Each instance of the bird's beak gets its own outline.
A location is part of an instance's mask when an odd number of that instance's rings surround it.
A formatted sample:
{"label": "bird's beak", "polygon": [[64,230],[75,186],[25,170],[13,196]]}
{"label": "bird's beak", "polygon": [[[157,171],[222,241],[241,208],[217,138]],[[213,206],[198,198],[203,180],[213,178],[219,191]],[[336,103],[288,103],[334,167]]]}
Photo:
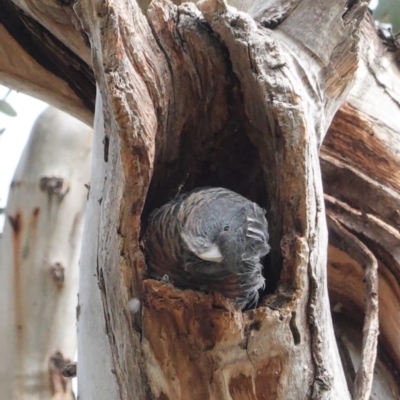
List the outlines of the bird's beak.
{"label": "bird's beak", "polygon": [[219,248],[217,244],[212,244],[210,248],[205,251],[206,252],[196,254],[198,257],[206,261],[215,262],[219,263],[220,262],[224,259],[223,255],[221,253]]}

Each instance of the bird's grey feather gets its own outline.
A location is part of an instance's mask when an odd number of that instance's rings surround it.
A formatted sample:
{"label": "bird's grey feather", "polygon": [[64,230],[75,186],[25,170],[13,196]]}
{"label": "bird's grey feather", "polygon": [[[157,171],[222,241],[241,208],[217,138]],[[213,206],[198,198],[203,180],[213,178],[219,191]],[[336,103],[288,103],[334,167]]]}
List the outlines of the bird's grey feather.
{"label": "bird's grey feather", "polygon": [[148,269],[150,276],[161,278],[166,274],[177,287],[208,291],[215,290],[236,301],[241,308],[258,302],[258,290],[264,287],[264,279],[260,259],[269,252],[268,239],[268,226],[264,210],[254,203],[238,194],[223,188],[200,188],[174,199],[152,213],[149,219],[146,242]]}

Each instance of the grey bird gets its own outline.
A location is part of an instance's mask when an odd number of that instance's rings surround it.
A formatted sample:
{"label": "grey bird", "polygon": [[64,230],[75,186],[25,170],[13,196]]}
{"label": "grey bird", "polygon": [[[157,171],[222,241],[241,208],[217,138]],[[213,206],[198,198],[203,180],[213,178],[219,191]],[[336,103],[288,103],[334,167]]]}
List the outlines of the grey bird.
{"label": "grey bird", "polygon": [[149,218],[146,240],[147,263],[149,275],[156,278],[165,278],[179,288],[206,291],[217,291],[236,302],[241,308],[250,307],[258,302],[258,290],[265,285],[260,259],[269,252],[268,236],[268,225],[264,210],[255,203],[234,192],[224,188],[198,188],[187,194],[181,195],[152,212]]}

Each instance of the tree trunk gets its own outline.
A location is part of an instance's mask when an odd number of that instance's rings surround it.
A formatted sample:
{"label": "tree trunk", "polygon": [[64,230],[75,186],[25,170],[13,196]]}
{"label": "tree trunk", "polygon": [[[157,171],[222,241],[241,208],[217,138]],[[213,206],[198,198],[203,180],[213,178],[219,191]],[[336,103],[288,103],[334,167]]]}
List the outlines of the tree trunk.
{"label": "tree trunk", "polygon": [[[247,16],[217,0],[177,6],[167,2],[152,2],[144,19],[136,2],[120,0],[79,1],[75,8],[92,47],[92,63],[99,90],[97,98],[95,148],[80,284],[78,391],[83,398],[110,399],[350,399],[393,398],[399,394],[396,372],[400,367],[399,270],[400,227],[399,200],[399,77],[395,50],[381,45],[366,10],[367,4],[360,1],[254,1]],[[146,278],[144,254],[146,222],[150,212],[177,194],[201,186],[222,186],[233,190],[267,208],[272,250],[265,264],[267,290],[258,308],[242,312],[221,295],[178,290],[171,285]],[[372,380],[377,348],[379,298],[381,335],[375,381]],[[58,29],[51,32],[66,44],[69,39]],[[334,332],[328,296],[328,286],[333,306]]]}
{"label": "tree trunk", "polygon": [[[318,156],[318,149],[333,116],[349,89],[357,66],[356,31],[365,11],[365,5],[356,3],[346,12],[346,5],[329,3],[330,12],[315,20],[320,4],[302,2],[275,31],[258,26],[250,17],[229,8],[222,2],[208,1],[199,4],[199,10],[190,4],[177,7],[168,3],[152,3],[148,12],[149,23],[142,17],[137,5],[123,2],[106,3],[100,9],[96,3],[78,3],[77,10],[91,41],[94,68],[104,104],[105,113],[105,183],[102,199],[99,242],[97,249],[97,267],[106,327],[109,336],[116,383],[122,398],[235,398],[350,398],[335,342],[330,315],[326,276],[327,231]],[[177,290],[169,285],[144,278],[144,261],[140,246],[149,212],[176,193],[205,185],[224,186],[245,195],[268,209],[273,249],[265,275],[271,274],[271,293],[257,309],[243,313],[219,296]],[[129,300],[132,296],[142,302],[142,320],[137,321],[129,314]],[[317,27],[331,33],[323,43],[313,33]],[[97,398],[108,397],[100,392],[91,392]],[[315,55],[304,60],[305,49]]]}
{"label": "tree trunk", "polygon": [[84,186],[89,180],[89,169],[91,158],[92,129],[59,110],[48,108],[37,120],[14,176],[5,212],[7,217],[0,248],[0,317],[2,322],[0,326],[0,399],[27,400],[70,400],[74,398],[70,381],[62,376],[61,371],[66,364],[74,359],[76,348],[75,322],[78,286],[78,263],[80,251],[87,191]]}

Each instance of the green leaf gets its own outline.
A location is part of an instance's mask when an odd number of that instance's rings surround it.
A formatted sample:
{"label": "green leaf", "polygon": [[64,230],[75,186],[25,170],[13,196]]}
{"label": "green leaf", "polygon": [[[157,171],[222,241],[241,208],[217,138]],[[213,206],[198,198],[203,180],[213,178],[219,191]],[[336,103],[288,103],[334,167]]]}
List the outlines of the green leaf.
{"label": "green leaf", "polygon": [[1,112],[7,115],[12,116],[16,116],[17,114],[16,112],[11,105],[4,100],[0,100],[0,112]]}
{"label": "green leaf", "polygon": [[378,20],[379,22],[391,24],[393,29],[394,34],[400,31],[400,0],[380,0],[378,5],[373,12],[375,20]]}

